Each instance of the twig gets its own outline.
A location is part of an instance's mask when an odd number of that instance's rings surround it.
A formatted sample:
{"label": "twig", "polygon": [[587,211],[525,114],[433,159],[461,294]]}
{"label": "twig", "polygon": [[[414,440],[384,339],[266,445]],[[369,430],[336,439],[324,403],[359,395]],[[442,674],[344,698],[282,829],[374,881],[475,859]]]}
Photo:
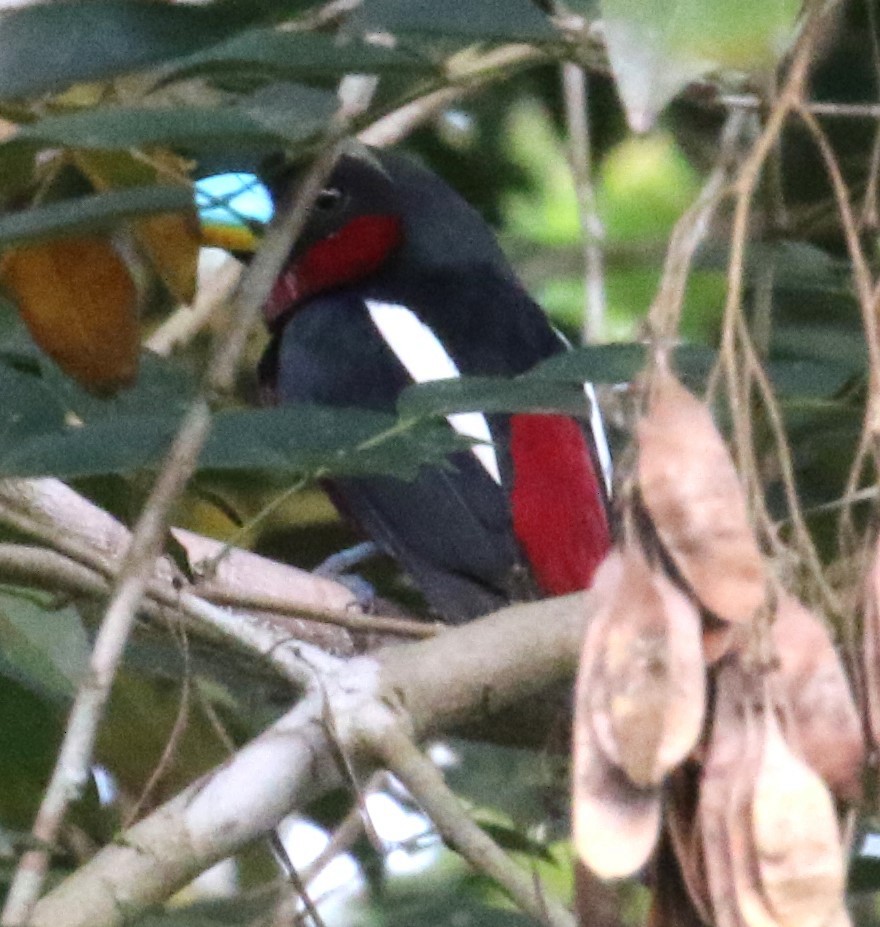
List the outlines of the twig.
{"label": "twig", "polygon": [[585,299],[582,338],[583,343],[594,343],[603,336],[606,311],[606,300],[603,251],[604,229],[598,210],[593,182],[586,71],[580,65],[565,61],[562,65],[562,80],[569,140],[570,163],[574,181],[583,240]]}
{"label": "twig", "polygon": [[[833,5],[828,3],[819,8],[818,3],[810,10],[783,87],[762,131],[740,166],[734,185],[735,200],[728,272],[728,288],[724,311],[721,345],[721,363],[726,382],[739,469],[751,490],[749,495],[753,505],[764,506],[763,493],[759,476],[756,471],[749,400],[754,369],[747,365],[745,378],[738,360],[737,338],[742,320],[742,300],[746,250],[753,197],[766,160],[776,144],[788,115],[802,100],[814,48],[823,24]],[[809,534],[800,537],[806,561],[821,573],[821,564]],[[779,454],[784,455],[784,447],[779,445]]]}
{"label": "twig", "polygon": [[312,921],[312,927],[326,927],[324,922],[309,891],[305,882],[296,869],[277,830],[269,836],[269,843],[283,872]]}
{"label": "twig", "polygon": [[[877,447],[878,419],[880,412],[880,336],[876,314],[880,299],[880,292],[874,280],[860,241],[857,224],[843,176],[833,150],[820,125],[808,112],[801,108],[799,114],[813,137],[822,157],[832,186],[850,260],[854,285],[861,313],[869,359],[869,388],[860,441],[846,483],[844,498],[853,499],[860,482],[868,455],[873,449],[876,469],[878,451]],[[838,535],[841,546],[846,547],[855,535],[851,506],[847,505],[841,512]]]}
{"label": "twig", "polygon": [[[269,653],[277,668],[287,665],[289,655],[277,650],[280,643],[291,638],[316,644],[326,650],[345,653],[353,649],[348,634],[332,633],[319,627],[357,622],[352,592],[336,582],[263,557],[248,551],[236,549],[229,551],[211,582],[192,588],[167,559],[157,560],[144,607],[145,613],[162,617],[157,609],[170,608],[189,622],[191,631],[216,637],[218,632],[249,652]],[[126,546],[130,533],[120,522],[55,479],[8,481],[0,484],[0,521],[64,553],[19,545],[6,545],[0,560],[0,573],[15,581],[31,582],[50,589],[57,587],[72,593],[106,600],[110,580],[117,574],[120,561],[118,550]],[[224,544],[179,528],[171,531],[193,562],[215,555]],[[218,601],[246,610],[252,607],[266,613],[267,617],[237,616],[206,601],[208,593]],[[258,587],[269,601],[249,602],[252,588]],[[279,620],[273,620],[273,605],[280,605]],[[358,625],[360,630],[382,633],[375,627]]]}
{"label": "twig", "polygon": [[574,917],[557,901],[542,890],[541,883],[514,863],[468,815],[455,794],[447,785],[441,773],[419,749],[397,723],[392,722],[378,729],[373,748],[386,767],[395,774],[411,793],[447,843],[458,852],[479,872],[494,880],[525,913],[549,927],[575,927]]}
{"label": "twig", "polygon": [[215,588],[210,584],[198,585],[199,597],[207,601],[250,611],[258,611],[304,618],[308,620],[337,626],[359,633],[374,633],[418,639],[432,637],[444,630],[445,626],[432,622],[357,613],[316,609],[278,596],[264,595],[257,593],[239,592],[221,588]]}
{"label": "twig", "polygon": [[139,817],[141,810],[159,782],[165,774],[174,760],[174,756],[187,729],[189,721],[191,696],[191,674],[189,646],[185,630],[181,629],[180,638],[184,664],[183,669],[180,695],[177,714],[160,757],[133,806],[127,813],[123,826],[128,827]]}
{"label": "twig", "polygon": [[[827,101],[804,101],[804,108],[814,116],[847,119],[880,119],[880,103],[846,103]],[[720,94],[709,100],[713,104],[731,109],[737,109],[758,112],[763,105],[759,96],[752,94]],[[696,82],[691,87],[701,88],[706,86]]]}
{"label": "twig", "polygon": [[161,356],[169,356],[172,352],[189,343],[210,323],[218,311],[228,305],[233,292],[240,279],[243,267],[241,263],[230,255],[225,255],[219,264],[212,266],[208,280],[200,280],[195,299],[191,305],[181,306],[159,325],[144,342],[145,348]]}
{"label": "twig", "polygon": [[726,124],[722,135],[718,162],[706,180],[695,202],[678,220],[671,234],[659,287],[648,313],[648,323],[654,342],[662,349],[669,346],[677,338],[685,291],[695,253],[709,231],[712,218],[726,190],[742,135],[747,122],[743,114],[732,114]]}
{"label": "twig", "polygon": [[509,75],[511,71],[547,61],[547,54],[532,46],[514,44],[502,46],[483,55],[462,57],[449,63],[444,87],[423,95],[386,114],[359,132],[358,138],[365,144],[377,147],[386,147],[396,144],[412,133],[414,129],[438,115],[454,103],[493,80]]}

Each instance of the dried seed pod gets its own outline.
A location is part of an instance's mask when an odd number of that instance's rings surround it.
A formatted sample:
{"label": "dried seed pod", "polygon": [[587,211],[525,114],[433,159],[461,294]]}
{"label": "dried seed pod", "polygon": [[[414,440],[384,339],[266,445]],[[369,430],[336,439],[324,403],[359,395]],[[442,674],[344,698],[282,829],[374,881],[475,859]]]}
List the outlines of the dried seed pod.
{"label": "dried seed pod", "polygon": [[700,769],[696,763],[689,763],[672,772],[667,782],[664,823],[669,845],[676,858],[680,877],[695,910],[703,923],[712,923],[712,910],[707,881],[705,857],[697,813]]}
{"label": "dried seed pod", "polygon": [[763,893],[779,927],[826,927],[830,918],[842,909],[845,886],[845,860],[833,801],[822,779],[789,748],[774,712],[766,712],[762,755],[754,788],[751,817],[758,870]]}
{"label": "dried seed pod", "polygon": [[793,723],[785,730],[798,750],[836,795],[843,799],[854,800],[860,796],[865,749],[861,720],[844,670],[824,623],[791,596],[782,595],[778,604],[772,634],[779,658],[779,669],[776,677],[790,710],[784,717]]}
{"label": "dried seed pod", "polygon": [[638,872],[650,858],[659,834],[661,811],[660,789],[637,789],[619,769],[611,765],[597,747],[591,726],[586,724],[576,726],[574,756],[573,835],[575,847],[582,862],[600,877],[605,879],[622,878]]}
{"label": "dried seed pod", "polygon": [[575,695],[573,798],[573,830],[575,846],[583,863],[602,878],[620,878],[638,871],[650,857],[659,832],[661,801],[659,789],[639,789],[617,768],[612,764],[598,744],[592,719],[596,689],[597,659],[605,632],[613,616],[614,605],[623,581],[623,559],[617,551],[612,551],[597,573],[592,592],[598,608],[586,635]]}
{"label": "dried seed pod", "polygon": [[878,538],[872,564],[867,578],[862,626],[863,636],[861,652],[865,691],[864,698],[864,709],[867,732],[875,749],[880,749],[880,538]]}
{"label": "dried seed pod", "polygon": [[699,616],[691,601],[660,572],[651,568],[639,550],[630,545],[621,556],[622,581],[616,585],[607,607],[593,624],[585,642],[584,658],[586,695],[598,745],[611,763],[623,769],[634,785],[642,788],[659,785],[670,771],[685,759],[699,738],[703,723],[706,685]]}
{"label": "dried seed pod", "polygon": [[719,618],[732,622],[748,622],[766,601],[765,574],[761,555],[747,516],[745,500],[732,460],[708,410],[668,372],[661,373],[653,391],[647,415],[639,422],[637,433],[639,451],[638,478],[642,499],[660,538],[676,566],[701,603]]}
{"label": "dried seed pod", "polygon": [[734,851],[741,851],[741,840],[734,841],[731,834],[731,813],[738,803],[736,792],[754,766],[753,757],[757,754],[755,740],[758,730],[751,717],[748,680],[736,664],[728,664],[718,672],[714,716],[712,720],[712,735],[708,749],[700,790],[698,814],[712,914],[711,922],[718,927],[749,927],[740,903],[745,891],[742,864],[735,873]]}

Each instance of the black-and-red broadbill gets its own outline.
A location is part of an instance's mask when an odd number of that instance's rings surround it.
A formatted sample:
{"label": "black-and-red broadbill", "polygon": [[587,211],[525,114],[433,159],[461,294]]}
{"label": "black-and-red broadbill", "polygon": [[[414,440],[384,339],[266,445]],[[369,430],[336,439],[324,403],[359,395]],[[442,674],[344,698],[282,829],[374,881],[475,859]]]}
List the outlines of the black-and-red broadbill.
{"label": "black-and-red broadbill", "polygon": [[[399,392],[411,383],[462,375],[519,375],[566,346],[522,286],[481,216],[437,176],[399,154],[353,149],[342,156],[311,208],[307,224],[264,309],[273,338],[260,367],[264,394],[277,403],[314,403],[394,412]],[[337,507],[401,565],[422,592],[432,610],[447,621],[459,623],[517,600],[566,593],[587,587],[610,544],[607,486],[608,449],[600,418],[587,387],[584,420],[550,414],[451,414],[449,425],[466,435],[493,442],[451,455],[449,467],[424,466],[413,483],[383,476],[333,479],[328,490]]]}

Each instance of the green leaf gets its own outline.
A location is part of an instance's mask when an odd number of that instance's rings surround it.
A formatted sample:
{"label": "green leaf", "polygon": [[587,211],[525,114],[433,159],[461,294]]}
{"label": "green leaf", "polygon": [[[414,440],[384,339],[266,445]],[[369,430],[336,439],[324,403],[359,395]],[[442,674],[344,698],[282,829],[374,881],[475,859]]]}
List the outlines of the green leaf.
{"label": "green leaf", "polygon": [[39,377],[15,369],[0,360],[0,393],[4,397],[0,407],[0,446],[17,446],[26,436],[59,430],[64,424],[64,409]]}
{"label": "green leaf", "polygon": [[359,35],[344,38],[322,33],[289,32],[272,29],[254,29],[225,42],[176,62],[167,80],[177,80],[187,77],[216,74],[226,77],[238,71],[248,74],[263,74],[276,80],[305,81],[326,77],[337,78],[348,73],[382,74],[387,73],[434,72],[438,70],[429,59],[415,55],[411,50],[386,47],[365,42]]}
{"label": "green leaf", "polygon": [[428,415],[447,415],[452,413],[473,411],[492,412],[562,412],[574,415],[587,415],[589,410],[581,383],[568,381],[544,380],[529,376],[516,379],[493,377],[473,377],[439,380],[408,387],[401,395],[397,405],[402,418],[412,418]]}
{"label": "green leaf", "polygon": [[[314,406],[297,406],[276,408],[224,411],[214,416],[211,432],[199,462],[202,470],[269,470],[310,475],[320,470],[335,474],[358,475],[381,472],[411,479],[424,461],[440,462],[451,452],[471,445],[444,423],[423,422],[401,429],[394,416],[357,409],[339,409]],[[163,459],[181,422],[178,414],[154,414],[146,415],[119,415],[39,435],[0,450],[0,473],[9,476],[51,475],[68,478],[132,472],[156,467]]]}
{"label": "green leaf", "polygon": [[54,476],[70,478],[116,473],[126,473],[153,466],[167,453],[179,424],[179,419],[169,416],[120,417],[88,425],[68,426],[0,449],[0,473],[9,476]]}
{"label": "green leaf", "polygon": [[338,99],[336,93],[301,84],[280,82],[268,85],[243,100],[239,107],[260,129],[269,131],[278,140],[288,143],[302,141],[316,135],[325,125],[338,108]]}
{"label": "green leaf", "polygon": [[832,396],[845,386],[854,376],[857,366],[857,358],[855,364],[838,362],[832,359],[813,360],[794,358],[784,358],[771,360],[767,366],[773,384],[781,397],[819,398]]}
{"label": "green leaf", "polygon": [[449,0],[443,3],[436,3],[431,0],[366,0],[354,19],[367,30],[378,30],[403,34],[417,34],[441,37],[463,37],[476,40],[543,42],[559,41],[560,37],[545,14],[530,0],[494,0],[490,3],[474,3],[467,0]]}
{"label": "green leaf", "polygon": [[309,474],[320,470],[339,475],[363,475],[377,472],[412,479],[424,462],[441,462],[450,452],[471,446],[443,422],[420,422],[402,429],[395,416],[366,410],[303,405],[264,409],[223,412],[215,416],[213,428],[200,462],[201,469],[268,469]]}
{"label": "green leaf", "polygon": [[68,235],[84,233],[110,228],[121,220],[133,217],[181,210],[193,207],[193,193],[191,188],[180,186],[158,186],[136,187],[58,201],[47,205],[34,207],[0,217],[0,245],[20,244]]}
{"label": "green leaf", "polygon": [[631,126],[637,132],[647,131],[665,105],[692,80],[711,72],[726,69],[750,71],[772,67],[789,44],[801,5],[799,0],[742,0],[736,3],[719,0],[601,0],[601,7],[605,39],[612,71]]}
{"label": "green leaf", "polygon": [[[617,343],[580,347],[557,355],[537,365],[527,376],[532,377],[575,382],[586,382],[615,384],[629,382],[643,369],[647,360],[647,345],[635,343]],[[674,366],[683,379],[702,383],[716,361],[716,353],[711,349],[698,345],[681,345],[673,350]]]}
{"label": "green leaf", "polygon": [[[159,3],[146,0],[88,0],[77,3],[43,3],[0,14],[0,99],[15,99],[61,89],[78,82],[104,79],[142,69],[188,54],[227,38],[237,30],[266,16],[273,6],[263,2],[243,3],[236,0],[221,0],[205,5]],[[297,3],[288,7],[307,7],[308,3]]]}
{"label": "green leaf", "polygon": [[16,680],[39,693],[56,698],[66,698],[73,695],[87,668],[90,649],[87,636],[78,613],[71,607],[56,610],[44,608],[23,594],[16,595],[8,591],[0,591],[0,673]]}
{"label": "green leaf", "polygon": [[314,135],[337,108],[336,94],[315,88],[292,84],[276,84],[265,88],[235,105],[220,107],[193,106],[163,107],[110,106],[85,110],[65,115],[48,117],[24,128],[8,144],[38,140],[44,143],[99,149],[116,149],[152,146],[172,146],[222,152],[229,149],[277,147],[282,144],[306,140]]}

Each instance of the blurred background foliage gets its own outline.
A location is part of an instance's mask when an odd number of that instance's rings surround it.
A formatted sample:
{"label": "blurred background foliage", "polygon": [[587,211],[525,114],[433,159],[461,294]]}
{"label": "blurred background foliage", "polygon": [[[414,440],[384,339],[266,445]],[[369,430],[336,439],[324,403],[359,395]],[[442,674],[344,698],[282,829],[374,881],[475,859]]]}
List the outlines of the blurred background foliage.
{"label": "blurred background foliage", "polygon": [[[335,85],[349,71],[380,74],[379,89],[363,124],[447,83],[454,67],[509,43],[532,43],[544,57],[499,73],[414,131],[401,146],[440,173],[485,214],[530,290],[574,342],[579,342],[585,299],[581,219],[570,170],[559,61],[571,56],[587,65],[592,156],[607,300],[601,342],[639,342],[673,224],[695,198],[716,152],[725,94],[765,92],[792,3],[572,2],[568,14],[614,23],[606,56],[589,31],[559,32],[540,5],[524,0],[430,3],[419,0],[368,0],[351,14],[319,20],[320,6],[306,0],[219,0],[199,5],[92,0],[0,12],[0,279],[0,476],[57,475],[130,524],[205,364],[209,342],[227,323],[222,312],[171,358],[140,354],[140,343],[193,295],[200,243],[191,182],[226,170],[256,170],[282,148],[292,160],[313,154],[336,104]],[[837,559],[836,510],[860,432],[866,386],[864,340],[828,182],[811,142],[796,128],[787,133],[759,199],[746,269],[750,312],[758,343],[781,399],[802,505],[825,557]],[[143,623],[131,644],[98,745],[98,760],[113,782],[90,788],[67,827],[57,866],[59,877],[115,833],[133,813],[143,814],[214,764],[286,709],[293,694],[263,669],[168,628]],[[354,447],[388,421],[300,418],[248,412],[255,399],[254,370],[266,338],[255,332],[235,396],[225,398],[201,471],[175,513],[175,523],[308,568],[355,540],[311,483],[256,522],[251,520],[292,485],[325,465],[402,472],[446,450],[436,414],[365,459]],[[82,672],[100,605],[8,584],[0,588],[0,881],[8,877],[51,768],[67,707]],[[352,847],[351,868],[327,883],[327,924],[519,925],[529,923],[441,847],[413,809],[384,836],[384,855],[365,841]],[[572,893],[563,771],[549,755],[454,741],[444,754],[449,780],[501,842],[524,854],[564,899]],[[812,97],[838,103],[877,103],[875,0],[848,0],[816,55]],[[232,897],[209,901],[196,889],[145,922],[178,925],[266,923],[282,894],[269,852],[257,846],[215,890]],[[683,372],[703,385],[719,338],[727,269],[726,220],[723,213],[701,249],[687,291],[680,339],[692,352]],[[870,257],[876,258],[876,121],[864,118],[825,122],[860,214]],[[556,379],[561,402],[581,375],[614,385],[639,370],[642,354],[593,346]],[[365,571],[384,596],[417,610],[419,599],[388,563]],[[778,460],[768,451],[759,461],[782,536],[790,515],[779,485]],[[643,891],[632,884],[620,888],[622,918],[635,924],[643,913]],[[311,812],[330,831],[352,807],[341,794]],[[632,135],[617,91],[641,121],[657,116],[650,133]],[[297,840],[313,854],[325,831],[299,831]],[[611,422],[626,431],[626,400],[610,409]],[[274,28],[289,20],[318,24],[298,32]],[[506,401],[529,407],[528,384]],[[364,40],[377,31],[397,37],[394,44]],[[759,449],[770,445],[756,409]],[[2,526],[0,540],[28,540]],[[674,34],[672,12],[689,28]],[[869,904],[858,922],[875,923]],[[870,873],[859,888],[878,888]]]}

